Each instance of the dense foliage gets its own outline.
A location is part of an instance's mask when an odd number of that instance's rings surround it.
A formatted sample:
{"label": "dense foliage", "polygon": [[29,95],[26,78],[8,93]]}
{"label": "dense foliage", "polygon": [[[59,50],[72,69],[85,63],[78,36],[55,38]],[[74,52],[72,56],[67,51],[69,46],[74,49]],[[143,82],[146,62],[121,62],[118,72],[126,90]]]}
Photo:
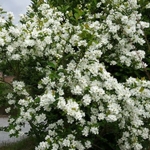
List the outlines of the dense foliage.
{"label": "dense foliage", "polygon": [[148,69],[146,67],[150,60],[144,56],[149,56],[149,40],[150,36],[149,27],[149,17],[147,13],[150,9],[150,3],[139,0],[86,0],[73,0],[75,1],[67,0],[32,0],[32,4],[27,10],[27,14],[21,15],[20,24],[13,26],[13,15],[8,12],[8,19],[0,17],[0,52],[2,71],[8,72],[11,70],[16,79],[12,84],[13,88],[13,92],[7,95],[9,106],[6,111],[12,114],[9,119],[9,131],[12,136],[20,136],[24,134],[21,129],[27,121],[30,124],[31,128],[27,134],[34,135],[38,143],[36,150],[77,150],[92,149],[133,150],[148,149],[150,136],[149,132],[150,110],[150,85]]}

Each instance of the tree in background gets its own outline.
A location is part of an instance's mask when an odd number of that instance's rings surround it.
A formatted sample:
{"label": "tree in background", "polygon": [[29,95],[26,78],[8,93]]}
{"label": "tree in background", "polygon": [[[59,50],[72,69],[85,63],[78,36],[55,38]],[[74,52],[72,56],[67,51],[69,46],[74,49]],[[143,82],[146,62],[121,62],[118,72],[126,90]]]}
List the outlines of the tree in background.
{"label": "tree in background", "polygon": [[23,134],[20,127],[24,126],[25,122],[29,122],[31,129],[27,134],[35,136],[38,144],[35,150],[61,150],[106,149],[115,150],[119,149],[124,150],[132,150],[149,149],[149,129],[150,107],[150,81],[140,77],[145,76],[144,71],[148,74],[144,60],[149,61],[145,56],[149,52],[145,49],[149,47],[149,25],[146,12],[150,9],[150,3],[137,0],[115,0],[107,1],[103,0],[81,1],[59,0],[54,1],[32,0],[32,4],[28,9],[26,15],[22,15],[18,26],[13,25],[11,19],[7,21],[1,17],[1,22],[0,26],[1,30],[1,54],[3,67],[8,62],[16,68],[15,72],[17,77],[13,84],[13,92],[7,95],[9,105],[11,106],[5,110],[11,114],[9,121],[9,131],[12,136],[20,136]]}

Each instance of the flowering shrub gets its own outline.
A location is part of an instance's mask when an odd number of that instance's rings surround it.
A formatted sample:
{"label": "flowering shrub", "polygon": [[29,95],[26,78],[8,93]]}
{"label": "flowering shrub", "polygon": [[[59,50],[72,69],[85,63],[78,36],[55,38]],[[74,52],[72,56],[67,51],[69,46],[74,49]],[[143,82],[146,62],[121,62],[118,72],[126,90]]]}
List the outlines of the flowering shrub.
{"label": "flowering shrub", "polygon": [[[31,128],[28,134],[34,135],[37,139],[38,143],[36,150],[55,150],[60,149],[67,150],[102,149],[115,149],[128,150],[132,149],[137,150],[148,148],[149,137],[150,101],[150,81],[143,79],[138,79],[130,76],[123,82],[119,82],[107,68],[116,65],[120,65],[137,69],[145,68],[146,64],[142,60],[145,56],[145,50],[140,48],[145,44],[143,29],[149,28],[149,23],[142,20],[142,16],[138,10],[141,7],[136,0],[114,0],[110,2],[103,0],[99,2],[94,1],[84,4],[77,5],[74,13],[70,9],[64,12],[60,9],[53,6],[47,2],[38,2],[39,6],[35,11],[34,7],[28,7],[27,15],[22,15],[20,20],[21,24],[15,26],[1,18],[0,22],[1,34],[1,48],[0,50],[8,61],[17,63],[20,62],[20,68],[24,71],[28,68],[27,64],[32,60],[34,65],[30,64],[35,72],[28,72],[40,77],[36,80],[37,84],[37,90],[36,94],[31,93],[31,89],[36,87],[33,85],[29,88],[27,83],[23,77],[13,82],[13,92],[7,95],[9,106],[6,111],[12,113],[14,110],[18,115],[11,115],[9,119],[9,126],[11,135],[21,136],[23,134],[21,130],[25,122],[29,122]],[[149,9],[149,3],[145,6]],[[109,139],[112,135],[114,139]]]}

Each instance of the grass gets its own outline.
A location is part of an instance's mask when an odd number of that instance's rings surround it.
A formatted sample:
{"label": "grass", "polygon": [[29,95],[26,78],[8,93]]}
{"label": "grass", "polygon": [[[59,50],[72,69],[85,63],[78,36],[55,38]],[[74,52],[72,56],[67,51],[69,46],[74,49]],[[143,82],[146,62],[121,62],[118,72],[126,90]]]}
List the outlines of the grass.
{"label": "grass", "polygon": [[36,146],[35,142],[36,143],[34,138],[33,137],[29,137],[27,138],[26,138],[17,142],[13,143],[8,143],[0,146],[0,150],[34,150],[35,148],[35,144]]}

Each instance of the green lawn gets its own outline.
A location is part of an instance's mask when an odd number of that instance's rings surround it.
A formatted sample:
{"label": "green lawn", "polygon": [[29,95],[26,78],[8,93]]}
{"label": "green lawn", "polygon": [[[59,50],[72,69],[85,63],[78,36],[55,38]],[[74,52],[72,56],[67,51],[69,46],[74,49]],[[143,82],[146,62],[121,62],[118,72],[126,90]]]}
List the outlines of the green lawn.
{"label": "green lawn", "polygon": [[0,146],[0,150],[34,150],[35,148],[35,142],[34,138],[30,137],[27,138],[22,140],[14,143],[5,144],[2,146]]}

